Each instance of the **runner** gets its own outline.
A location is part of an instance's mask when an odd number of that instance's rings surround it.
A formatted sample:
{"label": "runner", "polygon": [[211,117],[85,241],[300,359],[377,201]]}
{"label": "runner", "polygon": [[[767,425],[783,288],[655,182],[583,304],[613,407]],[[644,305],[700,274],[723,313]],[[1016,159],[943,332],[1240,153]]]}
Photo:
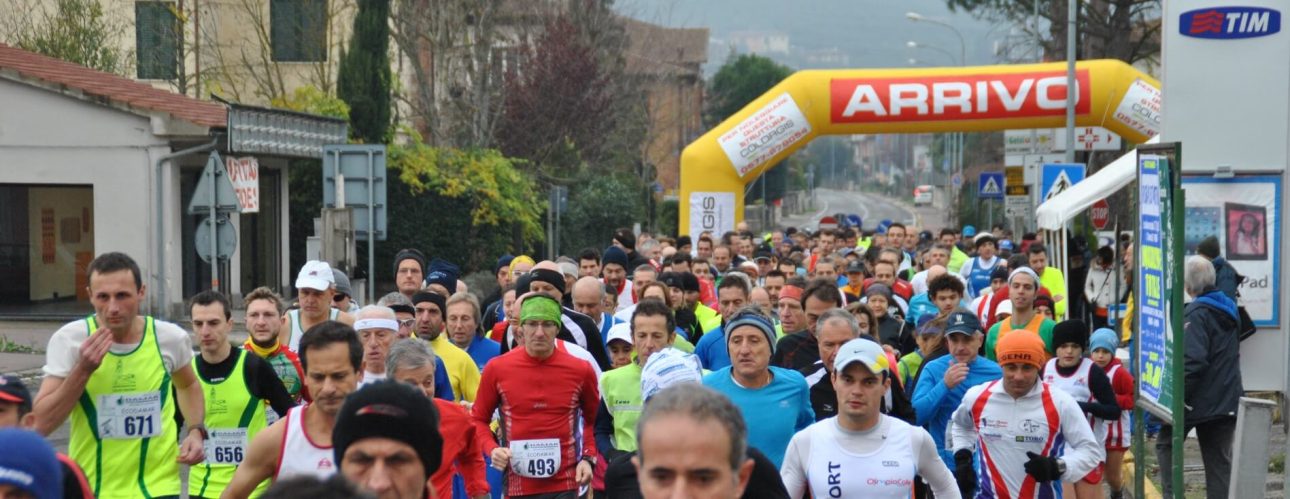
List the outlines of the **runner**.
{"label": "runner", "polygon": [[[416,311],[410,299],[396,291],[387,294],[378,301],[377,305],[388,307],[394,311],[396,319],[399,324],[398,339],[405,339],[413,337],[416,326]],[[436,363],[435,384],[435,397],[451,401],[456,400],[448,374],[442,363]]]}
{"label": "runner", "polygon": [[453,393],[458,401],[474,402],[478,386],[481,372],[468,353],[451,343],[443,333],[446,316],[446,297],[426,291],[422,291],[413,295],[412,301],[416,311],[416,333],[419,338],[429,342],[444,365]]}
{"label": "runner", "polygon": [[194,465],[204,458],[205,427],[196,423],[181,434],[174,416],[177,408],[187,421],[204,421],[203,391],[191,364],[193,355],[188,334],[179,326],[139,314],[139,306],[145,295],[140,268],[130,256],[116,252],[100,255],[88,265],[88,293],[96,313],[65,325],[52,335],[47,348],[45,375],[34,403],[35,427],[40,434],[49,435],[72,417],[69,454],[83,468],[97,498],[180,495],[179,464]]}
{"label": "runner", "polygon": [[[627,329],[629,349],[628,364],[604,373],[600,380],[599,386],[602,397],[596,423],[597,450],[608,460],[612,460],[622,453],[635,451],[636,423],[642,407],[641,383],[642,369],[654,353],[671,348],[676,338],[674,317],[666,305],[659,300],[643,300],[638,306]],[[631,358],[630,353],[635,353],[635,359]]]}
{"label": "runner", "polygon": [[[253,353],[267,361],[295,403],[308,402],[310,398],[303,384],[304,374],[298,356],[279,342],[279,332],[283,323],[282,316],[284,305],[280,297],[267,287],[260,287],[253,290],[244,297],[243,302],[246,307],[245,321],[249,336],[243,345],[244,349]],[[268,424],[272,424],[281,415],[269,407]]]}
{"label": "runner", "polygon": [[[478,397],[472,409],[472,417],[480,436],[481,449],[490,454],[493,468],[506,470],[506,495],[521,496],[541,494],[545,497],[571,499],[577,495],[579,487],[590,483],[596,459],[596,450],[593,429],[598,402],[595,373],[587,364],[556,348],[554,341],[560,325],[562,310],[559,301],[548,295],[532,295],[520,303],[520,326],[525,337],[523,349],[497,358],[484,371]],[[500,410],[500,445],[488,437],[494,410]],[[576,423],[580,416],[581,431]]]}
{"label": "runner", "polygon": [[399,326],[394,311],[385,306],[369,305],[361,309],[358,313],[354,328],[358,335],[363,346],[363,364],[364,372],[358,386],[362,387],[386,379],[385,360],[391,344],[397,339]]}
{"label": "runner", "polygon": [[709,388],[680,384],[663,390],[651,397],[639,421],[637,439],[638,454],[634,460],[640,480],[640,493],[646,499],[663,499],[679,497],[702,497],[716,499],[733,499],[741,497],[747,487],[754,470],[754,462],[747,455],[749,431],[739,410],[727,397]]}
{"label": "runner", "polygon": [[794,433],[812,424],[815,420],[811,407],[808,387],[802,375],[795,371],[770,365],[775,336],[772,324],[756,307],[745,307],[734,314],[725,326],[730,330],[724,341],[734,364],[705,375],[704,384],[728,396],[741,411],[749,427],[749,444],[766,454],[778,468],[781,464],[789,441]]}
{"label": "runner", "polygon": [[804,314],[806,330],[792,335],[786,335],[778,340],[771,361],[772,365],[798,371],[814,371],[813,367],[820,359],[820,350],[818,340],[818,320],[826,311],[843,306],[842,295],[834,283],[824,279],[816,279],[811,282],[808,288],[804,291],[799,305]]}
{"label": "runner", "polygon": [[619,246],[609,246],[603,253],[601,260],[601,272],[602,282],[612,287],[617,297],[617,305],[615,309],[608,312],[615,313],[634,304],[633,283],[626,278],[629,261],[626,253]]}
{"label": "runner", "polygon": [[576,281],[572,291],[572,299],[574,310],[591,318],[607,345],[609,331],[612,326],[623,322],[605,311],[604,305],[606,296],[605,287],[597,278],[588,276]]}
{"label": "runner", "polygon": [[561,329],[558,337],[573,343],[592,354],[600,370],[606,370],[611,366],[604,339],[600,336],[599,331],[592,319],[572,309],[565,305],[566,291],[563,278],[554,262],[544,261],[534,266],[532,272],[519,282],[520,292],[535,292],[552,295],[562,303]]}
{"label": "runner", "polygon": [[415,387],[433,400],[438,414],[438,433],[445,437],[440,464],[429,478],[438,498],[453,498],[454,476],[459,474],[464,480],[464,489],[471,499],[482,499],[490,496],[483,455],[478,445],[478,437],[468,411],[460,405],[435,397],[436,358],[428,343],[417,339],[405,339],[394,343],[386,360],[386,371],[392,379]]}
{"label": "runner", "polygon": [[302,268],[295,282],[300,309],[288,311],[279,335],[279,342],[285,344],[292,351],[299,352],[300,337],[309,329],[316,325],[329,320],[337,321],[353,326],[354,316],[331,307],[335,293],[335,284],[334,275],[329,264],[325,261],[309,260]]}
{"label": "runner", "polygon": [[36,433],[25,429],[17,428],[0,428],[0,447],[6,450],[0,454],[0,496],[7,498],[26,499],[59,499],[64,497],[65,492],[59,461],[52,446]]}
{"label": "runner", "polygon": [[394,268],[396,285],[399,293],[410,299],[412,295],[421,290],[426,270],[427,259],[421,251],[415,249],[405,248],[396,253],[394,260]]}
{"label": "runner", "polygon": [[1048,266],[1048,255],[1045,246],[1039,242],[1030,245],[1027,251],[1029,259],[1029,267],[1038,275],[1040,284],[1049,292],[1055,303],[1054,312],[1057,317],[1065,317],[1067,305],[1067,289],[1065,277],[1060,269]]}
{"label": "runner", "polygon": [[334,454],[339,473],[364,491],[384,499],[426,499],[432,491],[428,490],[429,478],[440,467],[445,438],[440,434],[435,407],[421,391],[405,384],[392,381],[380,381],[358,390],[347,398],[337,417],[333,432]]}
{"label": "runner", "polygon": [[481,372],[489,361],[500,354],[500,344],[488,338],[482,336],[479,326],[481,315],[479,303],[473,294],[466,292],[451,295],[446,303],[447,311],[447,331],[450,342],[468,353],[474,361]]}
{"label": "runner", "polygon": [[991,233],[983,232],[974,237],[975,256],[967,260],[960,270],[960,275],[968,282],[967,291],[969,297],[975,298],[981,296],[987,289],[992,287],[994,269],[1002,264],[1003,260],[997,256],[997,242]]}
{"label": "runner", "polygon": [[1120,339],[1114,330],[1107,328],[1101,328],[1093,332],[1090,341],[1090,356],[1107,374],[1110,379],[1121,414],[1119,419],[1108,422],[1106,444],[1107,459],[1105,463],[1106,481],[1110,489],[1112,499],[1121,499],[1124,494],[1124,479],[1122,469],[1124,454],[1128,450],[1132,428],[1130,419],[1134,405],[1134,379],[1115,354]]}
{"label": "runner", "polygon": [[1075,482],[1092,472],[1104,458],[1102,443],[1095,439],[1082,411],[1074,399],[1061,390],[1052,389],[1039,378],[1047,352],[1043,341],[1032,332],[1017,332],[999,340],[998,355],[1005,373],[1003,379],[970,388],[954,414],[952,427],[953,455],[957,465],[955,472],[960,488],[966,491],[977,488],[977,498],[1017,498],[1062,497],[1058,481]]}
{"label": "runner", "polygon": [[1027,267],[1022,267],[1011,271],[1008,280],[1008,299],[1011,303],[1011,315],[1009,319],[1000,321],[990,328],[985,341],[985,356],[992,360],[996,359],[995,345],[1013,330],[1027,330],[1037,334],[1045,343],[1050,353],[1054,352],[1052,348],[1052,332],[1055,322],[1045,317],[1033,307],[1039,289],[1040,279],[1033,270]]}
{"label": "runner", "polygon": [[940,450],[942,459],[952,472],[956,470],[953,454],[949,452],[946,441],[951,418],[970,388],[1000,379],[1003,373],[997,363],[978,355],[983,336],[979,323],[971,313],[961,311],[951,314],[947,319],[945,330],[945,341],[948,346],[949,355],[923,362],[912,399],[918,424],[928,430]]}
{"label": "runner", "polygon": [[[1042,373],[1044,383],[1051,387],[1065,392],[1076,401],[1085,414],[1095,439],[1103,446],[1106,440],[1107,423],[1120,420],[1121,411],[1109,378],[1095,362],[1083,356],[1088,349],[1088,329],[1084,322],[1077,320],[1066,320],[1054,326],[1053,336],[1057,352],[1057,357],[1048,360]],[[1087,476],[1073,484],[1068,483],[1063,486],[1064,496],[1082,498],[1101,498],[1103,469],[1100,463],[1098,468]]]}
{"label": "runner", "polygon": [[[804,375],[810,388],[810,399],[816,422],[838,415],[839,408],[837,404],[837,394],[831,381],[833,361],[840,347],[854,339],[864,338],[877,344],[873,337],[861,332],[858,320],[849,312],[840,308],[832,308],[822,314],[817,325],[818,347],[817,356],[821,359],[810,366],[799,371]],[[905,391],[899,382],[892,384],[882,397],[880,409],[883,414],[889,414],[911,423],[915,421],[914,411]],[[884,351],[884,355],[892,369],[891,375],[894,379],[898,373],[895,355]]]}
{"label": "runner", "polygon": [[911,497],[915,475],[921,475],[929,484],[937,497],[959,498],[959,491],[953,476],[940,459],[934,442],[926,430],[882,413],[884,395],[893,384],[887,355],[878,344],[868,339],[854,339],[841,346],[834,359],[829,381],[836,391],[837,416],[820,421],[793,436],[780,473],[791,498],[801,498],[809,488],[815,498],[854,497],[899,499]]}
{"label": "runner", "polygon": [[363,347],[356,332],[348,325],[333,320],[312,327],[302,338],[300,356],[306,375],[306,384],[314,400],[309,404],[293,408],[280,420],[258,434],[249,444],[245,458],[235,473],[232,481],[220,497],[224,499],[242,499],[248,497],[260,482],[271,477],[275,481],[299,475],[327,478],[336,472],[332,442],[332,432],[336,417],[346,397],[355,390],[362,375]]}
{"label": "runner", "polygon": [[[232,479],[236,468],[246,457],[247,443],[268,426],[267,405],[277,414],[283,414],[296,405],[270,365],[258,356],[232,347],[227,337],[232,329],[230,302],[219,291],[207,290],[196,295],[189,301],[189,315],[200,353],[193,362],[205,399],[205,419],[202,423],[208,429],[209,438],[205,446],[205,461],[190,467],[188,485],[189,498],[217,498]],[[253,495],[263,493],[269,486],[267,479],[257,486]]]}
{"label": "runner", "polygon": [[[731,320],[738,311],[748,304],[752,289],[749,278],[744,274],[739,272],[731,272],[718,283],[717,293],[719,298],[719,306],[723,325],[711,330],[706,330],[696,345],[694,353],[700,358],[705,368],[714,371],[731,365],[730,355],[726,345],[725,325]],[[772,332],[771,350],[774,345]]]}
{"label": "runner", "polygon": [[[32,398],[30,392],[20,378],[12,374],[0,375],[0,428],[20,428],[31,430],[35,423],[35,417],[32,411]],[[56,497],[68,499],[94,499],[93,493],[79,465],[69,457],[61,453],[55,453],[61,470],[61,479],[63,494]],[[2,454],[18,458],[24,463],[30,463],[31,454],[17,451],[11,445],[0,445],[0,447],[11,452]],[[5,497],[2,492],[4,479],[0,479],[0,497]],[[0,472],[8,466],[0,464]]]}

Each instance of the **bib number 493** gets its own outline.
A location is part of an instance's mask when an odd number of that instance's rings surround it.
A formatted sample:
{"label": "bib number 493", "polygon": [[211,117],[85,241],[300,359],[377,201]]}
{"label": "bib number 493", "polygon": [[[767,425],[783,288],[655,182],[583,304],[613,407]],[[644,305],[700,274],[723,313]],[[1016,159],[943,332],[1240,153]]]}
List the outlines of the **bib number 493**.
{"label": "bib number 493", "polygon": [[533,459],[528,461],[527,466],[527,470],[528,475],[536,477],[549,476],[553,476],[556,472],[556,465],[554,459]]}

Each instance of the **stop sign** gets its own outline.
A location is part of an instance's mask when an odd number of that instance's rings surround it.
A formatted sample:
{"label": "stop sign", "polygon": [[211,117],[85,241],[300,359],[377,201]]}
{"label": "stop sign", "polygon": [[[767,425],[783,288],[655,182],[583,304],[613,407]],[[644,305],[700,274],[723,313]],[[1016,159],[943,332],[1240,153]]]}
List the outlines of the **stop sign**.
{"label": "stop sign", "polygon": [[1090,209],[1090,216],[1092,224],[1097,230],[1104,230],[1109,222],[1109,204],[1104,198],[1094,203]]}

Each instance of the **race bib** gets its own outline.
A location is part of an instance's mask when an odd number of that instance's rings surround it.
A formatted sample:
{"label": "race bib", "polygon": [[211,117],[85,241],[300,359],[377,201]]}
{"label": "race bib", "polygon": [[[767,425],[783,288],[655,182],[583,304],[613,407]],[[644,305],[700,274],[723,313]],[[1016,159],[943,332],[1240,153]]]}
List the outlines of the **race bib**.
{"label": "race bib", "polygon": [[204,449],[207,463],[214,465],[238,465],[243,461],[248,432],[246,428],[222,428],[209,430],[209,436],[204,445]]}
{"label": "race bib", "polygon": [[561,464],[561,451],[559,439],[540,439],[512,441],[509,446],[512,454],[511,459],[511,468],[519,476],[530,478],[549,478],[555,475]]}
{"label": "race bib", "polygon": [[162,426],[161,393],[157,392],[134,394],[106,394],[98,396],[96,404],[100,439],[127,439],[148,438],[160,435]]}

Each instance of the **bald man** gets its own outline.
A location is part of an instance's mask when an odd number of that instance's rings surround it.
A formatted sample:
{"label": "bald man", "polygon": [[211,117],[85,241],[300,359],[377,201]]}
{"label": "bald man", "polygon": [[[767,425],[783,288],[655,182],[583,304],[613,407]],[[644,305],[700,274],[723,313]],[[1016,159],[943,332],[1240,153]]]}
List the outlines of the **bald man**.
{"label": "bald man", "polygon": [[573,306],[576,311],[590,317],[595,323],[603,340],[607,342],[608,332],[611,327],[623,321],[604,311],[604,299],[607,294],[604,286],[597,277],[587,276],[577,280],[574,285],[572,295]]}

